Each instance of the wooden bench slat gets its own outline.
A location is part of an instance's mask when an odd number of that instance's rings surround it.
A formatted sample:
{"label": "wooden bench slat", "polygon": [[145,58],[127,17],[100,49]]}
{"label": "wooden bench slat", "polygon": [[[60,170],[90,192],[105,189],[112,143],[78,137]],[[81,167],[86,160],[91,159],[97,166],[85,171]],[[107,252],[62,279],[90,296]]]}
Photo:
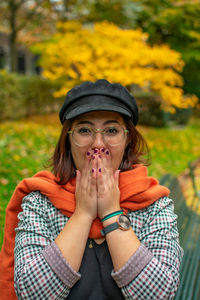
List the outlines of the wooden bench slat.
{"label": "wooden bench slat", "polygon": [[180,271],[180,284],[174,299],[177,300],[200,300],[200,217],[192,208],[187,206],[184,196],[182,192],[180,184],[177,178],[170,174],[166,174],[160,181],[160,184],[167,186],[171,190],[170,197],[173,199],[175,207],[175,212],[178,216],[177,223],[179,232],[179,236],[180,244],[183,248],[185,253],[181,264]]}
{"label": "wooden bench slat", "polygon": [[196,278],[198,269],[196,268],[198,267],[197,260],[196,256],[197,258],[198,249],[194,249],[196,250],[192,253],[192,256],[190,260],[190,267],[188,271],[187,275],[185,279],[184,284],[183,294],[181,299],[183,300],[187,300],[191,299],[192,300],[193,298],[193,294]]}

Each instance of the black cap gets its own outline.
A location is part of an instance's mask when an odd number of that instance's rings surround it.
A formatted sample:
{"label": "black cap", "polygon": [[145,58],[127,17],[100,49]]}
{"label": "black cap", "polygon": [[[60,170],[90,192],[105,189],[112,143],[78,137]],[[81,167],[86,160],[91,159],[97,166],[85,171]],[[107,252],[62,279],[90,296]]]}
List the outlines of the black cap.
{"label": "black cap", "polygon": [[130,117],[134,125],[136,125],[138,121],[138,108],[135,99],[129,92],[125,87],[120,84],[116,83],[112,84],[106,80],[101,79],[94,82],[85,82],[80,85],[73,88],[67,93],[65,101],[59,113],[60,120],[62,125],[67,118],[69,120],[78,116],[85,113],[93,111],[110,111],[117,112],[123,115]]}

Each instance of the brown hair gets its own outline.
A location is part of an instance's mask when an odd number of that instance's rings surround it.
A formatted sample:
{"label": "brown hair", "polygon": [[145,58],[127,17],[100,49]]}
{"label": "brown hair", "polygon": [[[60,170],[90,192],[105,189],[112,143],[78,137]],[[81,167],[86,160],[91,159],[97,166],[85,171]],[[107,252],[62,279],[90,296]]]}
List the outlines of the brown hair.
{"label": "brown hair", "polygon": [[[69,120],[65,120],[61,133],[60,137],[57,144],[53,155],[51,159],[51,164],[53,173],[59,178],[57,183],[61,185],[66,184],[69,179],[75,176],[76,167],[75,166],[71,152],[71,148],[70,144],[68,131],[70,130],[72,124]],[[128,139],[128,144],[126,147],[122,161],[119,167],[120,171],[126,171],[132,169],[132,165],[136,164],[140,164],[149,165],[150,163],[150,158],[149,149],[147,144],[145,140],[135,127],[131,120],[129,118],[123,117],[127,128],[129,130]]]}

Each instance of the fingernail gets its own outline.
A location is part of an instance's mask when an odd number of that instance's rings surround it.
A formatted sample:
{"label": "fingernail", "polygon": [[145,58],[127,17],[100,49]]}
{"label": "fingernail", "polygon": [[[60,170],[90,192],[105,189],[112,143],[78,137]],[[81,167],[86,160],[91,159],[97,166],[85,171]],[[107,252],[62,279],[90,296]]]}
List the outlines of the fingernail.
{"label": "fingernail", "polygon": [[109,151],[107,149],[106,154],[109,155]]}
{"label": "fingernail", "polygon": [[89,152],[87,152],[87,156],[90,156],[91,153]]}
{"label": "fingernail", "polygon": [[100,150],[103,152],[106,150],[103,148]]}
{"label": "fingernail", "polygon": [[98,149],[96,149],[95,148],[94,153],[97,153],[98,151]]}
{"label": "fingernail", "polygon": [[95,158],[94,154],[92,157],[93,161]]}
{"label": "fingernail", "polygon": [[101,168],[99,168],[99,172],[101,172]]}
{"label": "fingernail", "polygon": [[92,168],[92,173],[94,173],[94,168]]}
{"label": "fingernail", "polygon": [[100,156],[99,154],[99,158],[102,158],[101,154]]}

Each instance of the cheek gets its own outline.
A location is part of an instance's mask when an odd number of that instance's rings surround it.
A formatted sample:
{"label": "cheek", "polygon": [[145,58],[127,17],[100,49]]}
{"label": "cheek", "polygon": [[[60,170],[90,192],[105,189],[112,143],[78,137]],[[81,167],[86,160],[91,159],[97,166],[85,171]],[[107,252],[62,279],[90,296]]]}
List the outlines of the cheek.
{"label": "cheek", "polygon": [[122,148],[117,150],[116,148],[116,150],[112,149],[111,152],[111,159],[113,170],[117,170],[118,169],[123,157],[125,148],[124,147]]}
{"label": "cheek", "polygon": [[85,157],[87,150],[80,148],[79,148],[75,146],[71,146],[71,150],[74,163],[77,169],[81,171],[84,165]]}

